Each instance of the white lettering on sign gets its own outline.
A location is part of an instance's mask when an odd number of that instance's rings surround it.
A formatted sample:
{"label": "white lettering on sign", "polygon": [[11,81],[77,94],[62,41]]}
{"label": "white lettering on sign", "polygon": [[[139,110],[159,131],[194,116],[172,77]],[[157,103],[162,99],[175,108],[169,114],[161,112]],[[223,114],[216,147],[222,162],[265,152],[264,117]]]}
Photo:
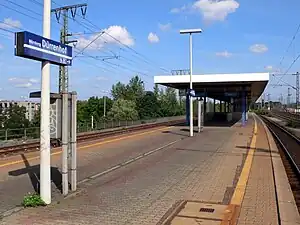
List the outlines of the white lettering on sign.
{"label": "white lettering on sign", "polygon": [[66,56],[67,52],[67,47],[61,47],[60,45],[56,45],[51,43],[48,41],[43,39],[42,42],[42,48],[52,51],[63,54],[65,54]]}
{"label": "white lettering on sign", "polygon": [[41,48],[41,43],[37,42],[33,40],[29,39],[29,44],[33,46],[35,46]]}

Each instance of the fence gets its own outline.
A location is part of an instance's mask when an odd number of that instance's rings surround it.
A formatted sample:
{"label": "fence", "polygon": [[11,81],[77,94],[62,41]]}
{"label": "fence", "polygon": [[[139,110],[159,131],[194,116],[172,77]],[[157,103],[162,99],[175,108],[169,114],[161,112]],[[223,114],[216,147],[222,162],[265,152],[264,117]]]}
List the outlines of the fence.
{"label": "fence", "polygon": [[[94,122],[93,127],[91,123],[78,124],[77,129],[77,133],[82,133],[102,130],[115,128],[132,126],[144,124],[155,123],[168,122],[168,121],[184,119],[186,117],[182,116],[173,116],[175,117],[153,118],[155,119],[142,120],[132,121],[134,120],[126,121],[109,120],[98,122]],[[30,128],[8,129],[4,129],[0,130],[0,141],[19,140],[21,140],[38,139],[40,134],[40,128],[38,127],[34,127]]]}

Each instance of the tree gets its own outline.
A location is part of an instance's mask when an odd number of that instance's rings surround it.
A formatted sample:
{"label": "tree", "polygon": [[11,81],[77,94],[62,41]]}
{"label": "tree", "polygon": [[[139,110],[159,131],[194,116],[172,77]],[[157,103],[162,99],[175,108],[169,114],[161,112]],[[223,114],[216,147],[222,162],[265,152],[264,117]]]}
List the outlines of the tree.
{"label": "tree", "polygon": [[40,115],[41,111],[39,106],[38,110],[35,111],[34,114],[32,121],[30,122],[30,126],[33,127],[40,127]]}
{"label": "tree", "polygon": [[119,99],[115,101],[114,102],[111,109],[108,114],[109,117],[116,120],[137,120],[138,118],[138,113],[136,109],[136,104],[132,101],[121,99]]}
{"label": "tree", "polygon": [[138,76],[134,76],[134,77],[130,79],[129,83],[126,85],[119,82],[115,85],[112,86],[112,88],[111,93],[114,99],[115,100],[122,99],[126,100],[133,101],[136,103],[139,98],[144,95],[144,90],[145,92],[143,81]]}
{"label": "tree", "polygon": [[168,87],[167,87],[165,91],[166,92],[161,91],[161,101],[160,99],[161,105],[161,112],[162,116],[173,116],[180,115],[182,110],[180,110],[180,105],[177,99],[176,93],[175,89]]}
{"label": "tree", "polygon": [[118,82],[118,83],[112,86],[111,95],[112,95],[114,100],[122,99],[126,99],[127,95],[127,89],[125,85],[120,82]]}
{"label": "tree", "polygon": [[23,107],[21,107],[17,105],[13,105],[5,110],[4,109],[3,116],[4,119],[3,124],[4,128],[13,129],[21,128],[25,128],[29,127],[30,122],[28,121],[30,120],[26,119],[26,108],[22,106]]}
{"label": "tree", "polygon": [[150,91],[147,91],[145,95],[142,96],[139,100],[137,105],[138,107],[139,117],[142,119],[146,119],[155,118],[159,117],[159,113],[160,107],[159,103],[154,93]]}
{"label": "tree", "polygon": [[159,93],[160,91],[158,85],[159,84],[155,84],[155,85],[153,89],[154,95],[158,100],[159,98]]}
{"label": "tree", "polygon": [[129,82],[128,86],[127,84],[126,87],[127,95],[125,99],[127,100],[134,101],[136,104],[137,102],[137,100],[141,98],[144,94],[145,90],[144,87],[144,83],[139,76],[134,76]]}

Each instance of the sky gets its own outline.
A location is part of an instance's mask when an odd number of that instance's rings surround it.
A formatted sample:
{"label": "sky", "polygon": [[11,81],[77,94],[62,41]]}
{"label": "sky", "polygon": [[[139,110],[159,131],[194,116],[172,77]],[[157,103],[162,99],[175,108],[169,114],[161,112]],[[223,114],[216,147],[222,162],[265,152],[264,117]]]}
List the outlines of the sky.
{"label": "sky", "polygon": [[[296,31],[300,23],[297,10],[300,6],[300,2],[296,0],[285,1],[279,0],[160,0],[146,1],[130,0],[126,1],[118,0],[105,1],[93,0],[53,0],[51,7],[54,8],[81,3],[88,3],[86,15],[82,16],[81,9],[77,9],[75,19],[69,11],[69,31],[72,35],[69,39],[78,41],[73,47],[73,65],[68,69],[69,77],[69,90],[77,91],[80,99],[86,99],[92,96],[98,96],[109,95],[112,85],[119,81],[126,83],[133,75],[139,75],[144,81],[146,89],[152,90],[153,86],[153,76],[170,74],[171,69],[189,69],[189,47],[188,36],[179,34],[179,29],[201,28],[204,32],[193,36],[193,66],[194,74],[269,72],[276,75],[270,77],[270,81],[266,90],[272,100],[277,100],[282,95],[286,100],[288,87],[277,85],[287,83],[295,87],[295,76],[288,75],[299,71],[300,61],[296,58],[300,53],[299,35]],[[14,32],[27,30],[42,36],[42,22],[43,0],[0,0],[0,99],[15,100],[27,99],[30,92],[40,90],[41,66],[40,62],[14,56]],[[51,19],[51,39],[58,41],[62,22],[62,15],[58,23],[54,12]],[[58,92],[58,66],[51,65],[51,92]],[[292,100],[295,100],[295,91],[291,88]],[[104,30],[105,34],[99,34]]]}

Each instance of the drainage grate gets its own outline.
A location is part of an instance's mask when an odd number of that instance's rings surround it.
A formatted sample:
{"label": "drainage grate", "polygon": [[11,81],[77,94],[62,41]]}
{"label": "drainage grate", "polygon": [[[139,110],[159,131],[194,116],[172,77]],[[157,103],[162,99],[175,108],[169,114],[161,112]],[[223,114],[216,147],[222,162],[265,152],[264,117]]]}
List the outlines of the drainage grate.
{"label": "drainage grate", "polygon": [[210,208],[200,208],[200,212],[202,212],[213,213],[215,210],[216,209]]}

